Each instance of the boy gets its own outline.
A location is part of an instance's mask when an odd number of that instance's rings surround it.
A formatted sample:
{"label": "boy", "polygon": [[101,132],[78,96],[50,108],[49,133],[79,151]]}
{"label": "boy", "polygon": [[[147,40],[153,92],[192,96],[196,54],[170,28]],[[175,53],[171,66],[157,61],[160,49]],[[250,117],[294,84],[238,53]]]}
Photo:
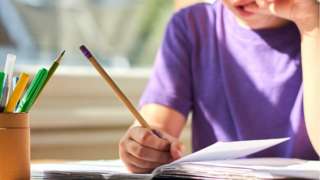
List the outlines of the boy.
{"label": "boy", "polygon": [[[306,123],[315,147],[319,149],[319,142],[314,141],[320,138],[318,112],[314,107],[320,107],[316,91],[320,92],[319,84],[315,81],[320,75],[316,67],[320,67],[316,53],[319,37],[317,5],[314,0],[218,0],[213,4],[200,4],[181,10],[175,14],[168,25],[163,44],[158,53],[153,74],[141,100],[141,112],[150,125],[161,133],[164,138],[159,138],[146,129],[133,125],[119,143],[119,154],[129,170],[136,173],[143,173],[148,172],[160,165],[180,158],[182,153],[182,147],[178,139],[187,119],[188,113],[192,110],[192,140],[193,152],[219,141],[232,141],[270,138],[291,137],[290,141],[271,149],[254,155],[266,157],[272,156],[311,159],[319,159],[308,138]],[[303,112],[303,95],[306,108]]]}

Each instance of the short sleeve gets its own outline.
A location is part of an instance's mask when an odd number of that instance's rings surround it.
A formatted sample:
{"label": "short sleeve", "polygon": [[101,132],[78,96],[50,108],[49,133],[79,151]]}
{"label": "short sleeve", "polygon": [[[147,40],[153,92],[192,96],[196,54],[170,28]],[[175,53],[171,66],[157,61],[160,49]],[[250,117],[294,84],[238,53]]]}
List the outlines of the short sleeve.
{"label": "short sleeve", "polygon": [[181,15],[176,13],[171,19],[167,27],[162,44],[157,54],[152,74],[140,101],[140,107],[147,104],[160,104],[172,108],[187,117],[192,105],[192,78],[190,63],[191,44],[188,40],[188,32]]}

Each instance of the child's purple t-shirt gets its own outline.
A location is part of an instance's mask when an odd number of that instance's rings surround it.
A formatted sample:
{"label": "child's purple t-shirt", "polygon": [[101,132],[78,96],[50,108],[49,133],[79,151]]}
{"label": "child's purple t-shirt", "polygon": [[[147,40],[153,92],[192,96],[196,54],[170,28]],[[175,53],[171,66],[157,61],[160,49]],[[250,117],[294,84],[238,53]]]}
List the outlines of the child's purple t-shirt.
{"label": "child's purple t-shirt", "polygon": [[237,23],[233,14],[219,1],[213,4],[198,4],[181,10],[174,15],[168,25],[163,42],[156,58],[153,74],[141,99],[140,106],[147,104],[159,104],[173,108],[187,117],[189,112],[192,112],[192,138],[193,152],[219,141],[230,141],[290,137],[291,140],[278,146],[256,154],[253,156],[284,157],[291,157],[309,159],[317,159],[317,156],[311,145],[307,135],[304,119],[302,93],[303,95],[300,44],[300,37],[298,29],[293,23],[277,29],[261,30],[254,31],[242,27]]}

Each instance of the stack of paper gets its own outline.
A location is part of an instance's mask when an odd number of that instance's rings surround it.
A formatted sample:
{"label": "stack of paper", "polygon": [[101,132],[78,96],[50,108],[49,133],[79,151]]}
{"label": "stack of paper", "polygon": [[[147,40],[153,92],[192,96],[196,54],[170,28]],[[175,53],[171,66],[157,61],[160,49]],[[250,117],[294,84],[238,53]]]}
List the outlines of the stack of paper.
{"label": "stack of paper", "polygon": [[117,179],[140,180],[144,180],[151,179],[151,174],[132,174],[128,172],[123,163],[119,160],[110,160],[108,161],[86,161],[70,162],[54,164],[32,164],[31,170],[32,174],[32,179],[57,179],[61,180],[66,179],[98,179],[96,180],[103,179],[112,179],[116,180]]}
{"label": "stack of paper", "polygon": [[258,158],[254,159],[247,159],[237,160],[223,161],[207,162],[202,165],[208,165],[208,164],[225,167],[236,168],[249,168],[257,172],[264,172],[276,175],[288,177],[306,178],[311,179],[320,179],[320,161],[307,161],[295,159],[275,158]]}
{"label": "stack of paper", "polygon": [[278,139],[230,142],[219,142],[199,151],[182,158],[169,164],[161,166],[154,170],[152,174],[132,174],[128,172],[122,162],[118,160],[114,161],[87,161],[73,162],[61,164],[32,164],[32,175],[35,180],[38,176],[44,179],[112,179],[170,179],[174,178],[195,179],[254,179],[261,178],[266,179],[270,178],[287,177],[303,178],[320,179],[320,161],[308,161],[292,159],[272,158],[238,159],[276,145],[288,140],[288,138]]}
{"label": "stack of paper", "polygon": [[276,158],[254,158],[250,159],[244,159],[228,160],[214,161],[192,162],[186,162],[177,164],[173,166],[168,165],[157,169],[154,173],[155,176],[161,177],[173,177],[177,176],[185,178],[194,179],[214,179],[212,178],[223,179],[267,179],[288,178],[286,177],[295,178],[316,179],[320,179],[320,161],[308,161],[296,159]]}

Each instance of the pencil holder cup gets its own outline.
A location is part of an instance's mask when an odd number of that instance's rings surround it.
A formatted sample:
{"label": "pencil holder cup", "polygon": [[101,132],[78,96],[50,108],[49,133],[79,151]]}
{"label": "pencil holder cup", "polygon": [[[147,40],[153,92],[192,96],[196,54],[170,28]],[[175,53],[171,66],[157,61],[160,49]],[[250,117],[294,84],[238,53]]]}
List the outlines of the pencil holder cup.
{"label": "pencil holder cup", "polygon": [[0,113],[0,180],[30,180],[30,134],[29,117],[27,113]]}

